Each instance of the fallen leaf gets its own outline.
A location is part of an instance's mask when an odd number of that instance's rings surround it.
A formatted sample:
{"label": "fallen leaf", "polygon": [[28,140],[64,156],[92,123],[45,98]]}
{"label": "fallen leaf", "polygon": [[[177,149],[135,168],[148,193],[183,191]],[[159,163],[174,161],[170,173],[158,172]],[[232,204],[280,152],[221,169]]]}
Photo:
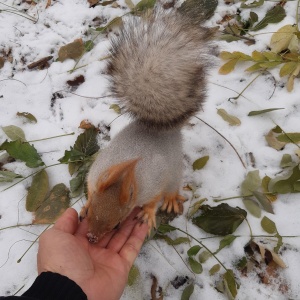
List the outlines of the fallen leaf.
{"label": "fallen leaf", "polygon": [[224,75],[226,75],[233,71],[236,65],[239,60],[240,59],[231,59],[222,66],[221,66],[219,70],[219,74]]}
{"label": "fallen leaf", "polygon": [[267,233],[272,234],[276,233],[277,231],[277,229],[275,223],[267,217],[265,215],[261,221],[261,225],[262,227]]}
{"label": "fallen leaf", "polygon": [[254,196],[258,201],[260,203],[264,210],[270,213],[274,214],[274,211],[270,200],[262,193],[257,191],[254,191],[252,192]]}
{"label": "fallen leaf", "polygon": [[189,285],[183,290],[183,292],[181,298],[181,300],[189,300],[194,291],[194,285],[193,283]]}
{"label": "fallen leaf", "polygon": [[53,56],[48,56],[43,58],[42,58],[37,61],[32,63],[28,65],[27,66],[28,69],[33,69],[37,67],[43,68],[47,62],[53,58]]}
{"label": "fallen leaf", "polygon": [[296,37],[294,33],[297,31],[296,27],[292,25],[286,25],[282,27],[279,30],[273,34],[271,38],[270,45],[271,51],[276,53],[280,53],[281,51],[289,49],[289,46],[294,36],[295,37]]}
{"label": "fallen leaf", "polygon": [[76,77],[72,80],[68,80],[67,83],[70,86],[75,87],[73,86],[78,86],[85,82],[85,79],[83,75],[80,75]]}
{"label": "fallen leaf", "polygon": [[282,168],[291,167],[295,164],[294,163],[290,154],[284,154],[282,157],[280,164],[281,169]]}
{"label": "fallen leaf", "polygon": [[221,240],[219,244],[219,248],[213,253],[216,254],[220,251],[227,246],[231,245],[236,238],[236,236],[232,235],[228,235],[226,236]]}
{"label": "fallen leaf", "polygon": [[278,133],[275,132],[273,127],[265,137],[266,140],[269,146],[277,150],[283,150],[286,144],[285,142],[281,142],[277,140]]}
{"label": "fallen leaf", "polygon": [[199,254],[199,259],[200,263],[205,263],[212,255],[209,251],[205,250],[203,251]]}
{"label": "fallen leaf", "polygon": [[35,116],[30,113],[26,112],[17,112],[17,116],[19,117],[23,117],[27,122],[33,123],[37,123],[37,118],[36,120]]}
{"label": "fallen leaf", "polygon": [[209,159],[209,156],[206,156],[202,157],[198,159],[195,162],[194,160],[193,167],[194,172],[195,170],[199,170],[203,168],[205,166]]}
{"label": "fallen leaf", "polygon": [[284,19],[286,15],[286,13],[283,7],[281,6],[275,6],[266,13],[265,17],[252,28],[253,31],[257,31],[262,29],[266,27],[268,24],[273,23],[278,23]]}
{"label": "fallen leaf", "polygon": [[238,286],[235,279],[233,271],[229,269],[227,269],[223,277],[223,281],[225,289],[226,292],[230,300],[231,299],[235,299],[237,292]]}
{"label": "fallen leaf", "polygon": [[24,162],[25,162],[26,166],[30,167],[31,168],[36,168],[44,165],[44,163],[36,150],[33,145],[31,145],[27,142],[23,142],[19,140],[18,140],[10,142],[6,141],[0,146],[0,150],[6,150],[9,155],[16,159],[18,159]]}
{"label": "fallen leaf", "polygon": [[33,222],[35,224],[45,224],[54,223],[70,205],[69,191],[67,187],[62,183],[60,183],[53,187],[53,188],[50,192],[50,194],[47,199],[46,198],[37,210],[36,210],[35,214],[35,218]]}
{"label": "fallen leaf", "polygon": [[289,143],[293,143],[295,144],[300,143],[300,133],[285,133],[281,134],[277,136],[277,140],[280,142]]}
{"label": "fallen leaf", "polygon": [[228,125],[235,126],[239,126],[241,123],[241,121],[236,117],[227,113],[226,110],[222,109],[218,109],[217,111],[218,115],[220,115],[224,121],[228,122],[230,124]]}
{"label": "fallen leaf", "polygon": [[253,191],[256,191],[261,185],[261,179],[259,174],[259,170],[255,170],[253,171],[249,171],[246,176],[244,180],[241,185],[241,190],[242,196],[244,196],[251,195]]}
{"label": "fallen leaf", "polygon": [[116,104],[112,104],[112,106],[111,104],[109,108],[114,110],[117,114],[121,114],[121,110],[120,106]]}
{"label": "fallen leaf", "polygon": [[61,47],[59,50],[58,55],[58,60],[62,62],[66,60],[67,59],[75,59],[79,58],[83,54],[85,50],[83,41],[81,40],[83,39],[77,39],[73,41],[73,42]]}
{"label": "fallen leaf", "polygon": [[256,111],[252,111],[248,113],[248,116],[254,116],[266,113],[277,110],[281,110],[285,108],[269,108],[271,109],[267,109]]}
{"label": "fallen leaf", "polygon": [[204,212],[200,216],[193,218],[192,221],[195,225],[199,227],[205,231],[212,234],[224,236],[230,234],[232,234],[245,219],[247,215],[246,211],[238,207],[235,208],[228,205],[228,204],[223,203],[215,207],[211,207],[207,205],[202,205],[200,209]]}
{"label": "fallen leaf", "polygon": [[245,198],[244,197],[243,202],[247,210],[254,216],[258,218],[262,217],[261,216],[261,209],[257,202],[250,198]]}
{"label": "fallen leaf", "polygon": [[33,177],[32,182],[27,195],[26,200],[26,210],[30,212],[33,212],[37,210],[45,199],[47,195],[49,187],[49,181],[47,172],[43,169],[35,175]]}
{"label": "fallen leaf", "polygon": [[194,256],[200,251],[201,247],[202,246],[196,245],[194,246],[193,246],[187,251],[187,255],[190,257]]}
{"label": "fallen leaf", "polygon": [[201,263],[197,262],[196,260],[191,257],[189,257],[188,260],[190,266],[192,270],[195,274],[200,274],[204,271],[203,270]]}
{"label": "fallen leaf", "polygon": [[139,268],[134,265],[133,265],[130,270],[128,276],[128,278],[127,282],[128,286],[132,286],[136,283],[137,279],[140,277],[140,273]]}
{"label": "fallen leaf", "polygon": [[209,275],[212,276],[218,272],[219,272],[221,268],[220,264],[215,264],[209,271]]}
{"label": "fallen leaf", "polygon": [[22,176],[11,171],[0,171],[0,182],[11,182],[15,179],[18,178],[22,178]]}
{"label": "fallen leaf", "polygon": [[25,134],[23,130],[19,127],[14,125],[8,125],[10,126],[6,126],[2,127],[2,129],[7,136],[13,141],[18,140],[22,141],[26,141]]}

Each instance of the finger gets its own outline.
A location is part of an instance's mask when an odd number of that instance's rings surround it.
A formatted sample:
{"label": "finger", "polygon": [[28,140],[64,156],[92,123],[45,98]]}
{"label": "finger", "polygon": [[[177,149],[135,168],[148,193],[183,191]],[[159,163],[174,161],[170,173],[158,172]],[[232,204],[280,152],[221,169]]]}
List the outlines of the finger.
{"label": "finger", "polygon": [[121,257],[123,257],[127,262],[129,266],[130,267],[131,267],[138,254],[139,253],[143,243],[148,231],[148,225],[145,223],[137,223],[134,227],[132,232],[130,236],[122,248],[119,253]]}
{"label": "finger", "polygon": [[137,214],[140,210],[141,209],[137,208],[132,211],[132,212],[121,225],[119,229],[114,233],[106,247],[106,248],[118,253],[124,245],[128,239],[134,227],[137,223],[139,221],[135,219],[135,218]]}
{"label": "finger", "polygon": [[53,227],[53,228],[63,231],[67,233],[73,234],[75,233],[78,226],[78,214],[76,210],[72,208],[68,208],[56,222]]}
{"label": "finger", "polygon": [[87,219],[83,219],[79,224],[77,230],[75,234],[77,236],[85,236],[85,238],[88,232],[88,224]]}

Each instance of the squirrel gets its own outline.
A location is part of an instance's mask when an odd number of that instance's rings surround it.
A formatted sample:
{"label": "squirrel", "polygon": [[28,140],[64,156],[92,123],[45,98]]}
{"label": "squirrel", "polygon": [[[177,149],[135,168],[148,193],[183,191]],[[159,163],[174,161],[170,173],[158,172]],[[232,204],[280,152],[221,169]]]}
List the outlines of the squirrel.
{"label": "squirrel", "polygon": [[108,146],[98,154],[89,171],[87,178],[87,202],[80,212],[80,219],[88,218],[88,240],[95,243],[106,233],[117,227],[131,212],[137,205],[142,208],[137,217],[140,221],[149,223],[149,231],[156,226],[156,212],[160,204],[163,211],[179,213],[179,203],[186,200],[179,193],[183,170],[182,137],[181,128],[187,120],[201,109],[206,95],[206,75],[209,64],[209,47],[212,33],[208,28],[191,21],[190,17],[178,11],[166,11],[159,7],[141,17],[131,16],[125,19],[119,33],[111,38],[111,51],[107,66],[111,92],[124,106],[126,111],[134,120],[114,137]]}

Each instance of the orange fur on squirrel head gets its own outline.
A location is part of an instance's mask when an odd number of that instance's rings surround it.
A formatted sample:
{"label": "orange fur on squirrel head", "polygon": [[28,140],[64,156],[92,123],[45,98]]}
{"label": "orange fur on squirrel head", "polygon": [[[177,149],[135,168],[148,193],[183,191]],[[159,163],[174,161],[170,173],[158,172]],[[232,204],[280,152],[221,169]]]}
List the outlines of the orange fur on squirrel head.
{"label": "orange fur on squirrel head", "polygon": [[80,218],[82,219],[86,217],[88,222],[89,229],[88,237],[91,242],[97,242],[105,233],[109,232],[119,225],[130,213],[135,208],[137,189],[135,178],[135,169],[138,159],[135,159],[111,166],[111,167],[99,176],[96,187],[90,186],[88,181],[88,200],[86,205],[81,209]]}

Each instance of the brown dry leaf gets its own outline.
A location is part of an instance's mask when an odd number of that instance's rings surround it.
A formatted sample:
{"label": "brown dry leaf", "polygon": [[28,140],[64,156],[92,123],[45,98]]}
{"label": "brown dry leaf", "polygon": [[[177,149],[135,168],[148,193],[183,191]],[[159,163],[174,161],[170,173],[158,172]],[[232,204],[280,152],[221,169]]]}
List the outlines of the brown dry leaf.
{"label": "brown dry leaf", "polygon": [[27,66],[28,69],[33,69],[37,67],[42,68],[47,64],[47,62],[53,58],[53,56],[48,56],[46,57],[45,57],[41,59],[39,59],[39,60],[28,65]]}
{"label": "brown dry leaf", "polygon": [[84,52],[85,51],[84,44],[81,38],[73,41],[73,42],[61,47],[59,50],[58,55],[58,60],[62,62],[67,59],[69,58],[72,59],[76,59],[80,57]]}
{"label": "brown dry leaf", "polygon": [[[158,282],[157,278],[153,275],[152,276],[151,296],[151,300],[163,300],[163,297],[162,288],[158,286]],[[156,294],[158,293],[158,298]]]}
{"label": "brown dry leaf", "polygon": [[266,134],[265,138],[269,146],[277,150],[281,150],[285,147],[286,143],[278,141],[276,137],[279,135],[272,129],[271,129],[267,135]]}
{"label": "brown dry leaf", "polygon": [[79,128],[84,129],[86,130],[91,128],[95,128],[94,126],[90,121],[86,120],[82,120],[79,126]]}
{"label": "brown dry leaf", "polygon": [[2,57],[0,57],[0,69],[3,68],[5,61],[6,60]]}
{"label": "brown dry leaf", "polygon": [[86,81],[85,80],[85,79],[83,75],[80,75],[76,77],[72,80],[68,80],[67,83],[69,85],[73,87],[74,86],[78,86]]}
{"label": "brown dry leaf", "polygon": [[89,3],[91,7],[94,6],[99,3],[99,0],[88,0]]}

